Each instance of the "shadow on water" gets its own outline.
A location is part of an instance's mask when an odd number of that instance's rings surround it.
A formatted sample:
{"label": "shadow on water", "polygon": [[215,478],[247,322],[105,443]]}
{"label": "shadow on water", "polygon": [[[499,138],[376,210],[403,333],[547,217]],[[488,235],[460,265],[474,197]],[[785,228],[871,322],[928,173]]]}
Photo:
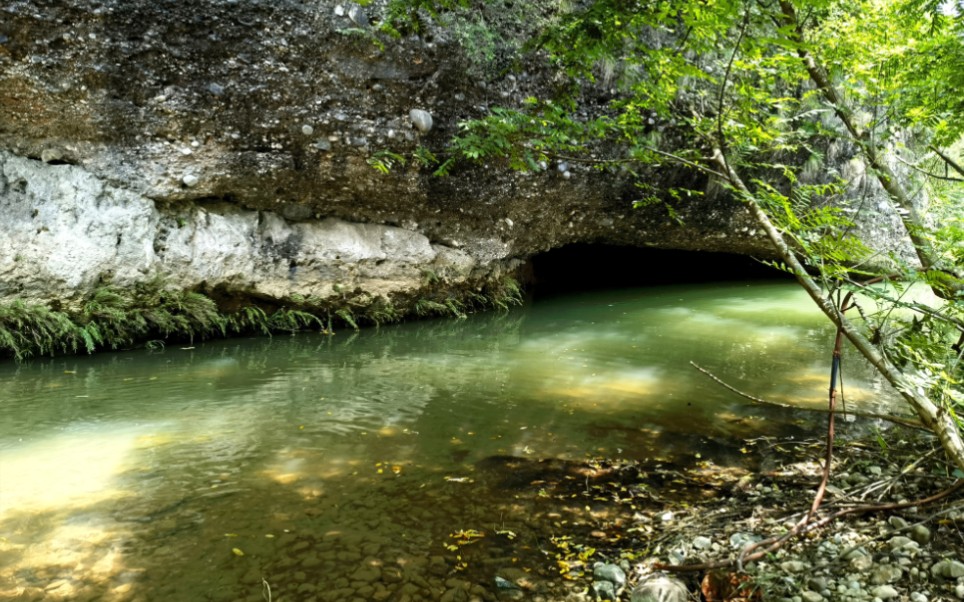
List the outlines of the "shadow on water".
{"label": "shadow on water", "polygon": [[[395,456],[395,462],[368,465],[342,477],[320,477],[326,469],[318,465],[292,476],[265,474],[236,483],[226,479],[208,491],[188,491],[173,487],[179,469],[172,467],[169,474],[120,474],[120,488],[129,487],[129,495],[70,508],[11,513],[0,524],[8,540],[1,557],[17,583],[29,584],[27,591],[53,599],[90,600],[263,600],[266,582],[276,599],[311,600],[394,599],[439,600],[455,577],[494,593],[494,576],[508,568],[531,573],[533,579],[554,577],[545,563],[555,535],[588,532],[589,514],[611,512],[609,505],[578,495],[605,476],[594,463],[497,455],[444,469]],[[670,482],[636,470],[627,483],[647,483],[652,487],[670,486]],[[458,548],[458,531],[484,533],[484,537]],[[660,505],[640,503],[632,509],[656,515]],[[694,488],[678,495],[697,497]]]}
{"label": "shadow on water", "polygon": [[[655,474],[704,462],[753,468],[755,459],[743,451],[746,439],[761,435],[803,437],[820,431],[819,415],[752,406],[695,372],[687,363],[693,358],[754,394],[799,400],[819,381],[814,397],[822,404],[822,326],[786,286],[736,286],[709,290],[687,287],[601,293],[547,301],[525,311],[348,333],[224,341],[167,350],[39,361],[0,370],[0,570],[0,598],[94,600],[264,600],[267,582],[275,600],[439,600],[454,579],[464,579],[483,598],[492,596],[496,571],[531,569],[534,576],[545,570],[553,535],[589,524],[585,516],[603,511],[588,493],[592,480],[605,477],[599,458],[621,458]],[[860,373],[851,381],[873,392],[876,384]],[[650,487],[666,486],[651,475]]]}

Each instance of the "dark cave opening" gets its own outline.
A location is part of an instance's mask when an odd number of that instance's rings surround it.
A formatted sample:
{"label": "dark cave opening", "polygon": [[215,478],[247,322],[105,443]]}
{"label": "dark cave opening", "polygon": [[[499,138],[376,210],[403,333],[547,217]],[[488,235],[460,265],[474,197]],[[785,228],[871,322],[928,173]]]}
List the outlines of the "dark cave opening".
{"label": "dark cave opening", "polygon": [[526,278],[526,289],[535,297],[545,297],[574,292],[651,286],[756,280],[784,280],[792,278],[787,274],[746,255],[632,247],[598,244],[572,244],[534,256],[529,262]]}

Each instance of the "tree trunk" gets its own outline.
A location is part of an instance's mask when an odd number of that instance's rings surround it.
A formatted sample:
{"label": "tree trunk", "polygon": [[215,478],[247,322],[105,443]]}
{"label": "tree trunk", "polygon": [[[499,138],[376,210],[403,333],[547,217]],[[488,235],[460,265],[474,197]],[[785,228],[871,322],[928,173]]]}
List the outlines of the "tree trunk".
{"label": "tree trunk", "polygon": [[857,350],[862,355],[876,368],[914,410],[924,426],[936,434],[947,454],[957,467],[964,471],[964,441],[953,417],[947,410],[938,406],[924,392],[917,389],[909,382],[903,372],[878,351],[873,345],[838,309],[825,295],[821,287],[806,270],[779,231],[756,201],[752,193],[740,177],[729,165],[720,149],[714,149],[714,160],[746,202],[756,220],[766,233],[781,259],[791,270],[799,283],[822,311],[844,334]]}

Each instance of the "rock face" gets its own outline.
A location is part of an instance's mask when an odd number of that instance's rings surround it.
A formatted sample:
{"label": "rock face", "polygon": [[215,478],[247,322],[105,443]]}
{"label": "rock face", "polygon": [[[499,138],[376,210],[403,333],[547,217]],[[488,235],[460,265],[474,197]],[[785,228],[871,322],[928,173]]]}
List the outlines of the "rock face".
{"label": "rock face", "polygon": [[[686,227],[678,227],[661,208],[632,210],[633,182],[573,165],[520,175],[498,164],[455,167],[453,175],[439,179],[413,161],[382,174],[371,166],[386,151],[404,154],[421,147],[438,152],[457,130],[457,122],[550,88],[550,75],[535,68],[520,76],[473,77],[463,49],[442,31],[396,39],[375,33],[380,7],[315,0],[204,0],[190,3],[150,0],[81,0],[65,3],[20,0],[0,9],[0,299],[76,300],[104,282],[123,286],[160,277],[179,286],[281,302],[294,296],[337,297],[349,290],[358,300],[405,295],[424,287],[426,272],[469,287],[503,277],[536,253],[578,241],[769,255],[768,247],[739,204],[710,195],[681,209]],[[668,171],[653,182],[660,186],[686,176]]]}
{"label": "rock face", "polygon": [[[459,282],[475,275],[480,259],[487,257],[482,240],[474,255],[448,246],[434,244],[422,233],[394,226],[349,222],[333,217],[299,222],[289,221],[275,213],[248,209],[221,201],[164,206],[124,189],[106,184],[83,169],[68,165],[53,166],[5,154],[0,165],[0,212],[4,217],[0,255],[6,259],[0,266],[0,297],[71,299],[104,283],[132,284],[159,274],[185,288],[226,286],[236,293],[281,300],[294,294],[325,298],[363,288],[370,296],[385,296],[395,291],[420,288],[426,269]],[[499,249],[492,249],[489,258],[500,258]],[[482,269],[490,276],[497,262]]]}

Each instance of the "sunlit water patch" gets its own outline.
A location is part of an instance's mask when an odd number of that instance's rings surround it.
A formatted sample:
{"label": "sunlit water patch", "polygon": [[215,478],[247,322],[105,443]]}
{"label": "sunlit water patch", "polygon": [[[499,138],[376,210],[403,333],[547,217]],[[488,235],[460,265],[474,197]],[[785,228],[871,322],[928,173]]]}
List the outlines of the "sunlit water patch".
{"label": "sunlit water patch", "polygon": [[[541,479],[526,472],[514,480],[499,475],[516,461],[573,460],[602,456],[684,463],[697,456],[722,464],[742,462],[744,439],[761,435],[819,435],[821,415],[755,405],[715,383],[689,365],[694,362],[746,393],[803,408],[825,404],[832,331],[793,285],[681,287],[604,292],[547,301],[521,311],[323,336],[311,334],[168,347],[162,354],[139,351],[0,366],[0,596],[78,600],[263,600],[269,583],[274,595],[296,600],[437,600],[454,572],[491,591],[494,570],[540,559],[539,543],[562,510],[525,494]],[[851,408],[886,409],[894,396],[859,363],[847,360],[846,394]],[[458,529],[475,529],[489,534],[465,568],[445,546]]]}

